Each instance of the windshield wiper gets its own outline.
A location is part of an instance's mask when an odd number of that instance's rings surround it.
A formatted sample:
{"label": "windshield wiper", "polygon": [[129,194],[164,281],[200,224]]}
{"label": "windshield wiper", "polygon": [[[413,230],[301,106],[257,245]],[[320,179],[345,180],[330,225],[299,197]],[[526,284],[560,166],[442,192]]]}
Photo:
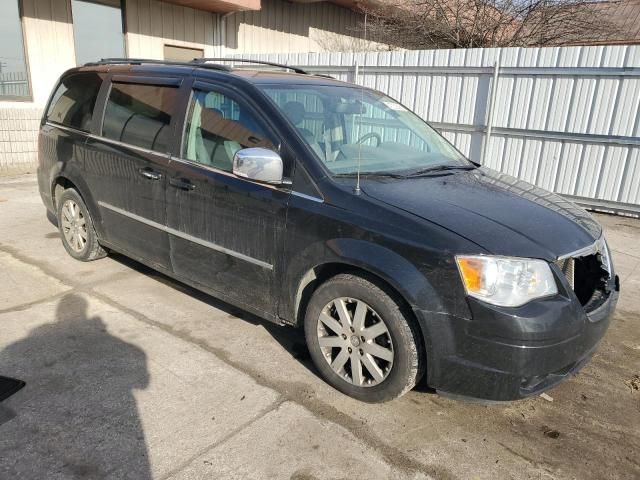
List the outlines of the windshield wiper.
{"label": "windshield wiper", "polygon": [[412,173],[407,175],[406,177],[409,178],[422,176],[455,170],[466,170],[464,171],[472,170],[478,168],[474,165],[439,165],[437,166],[429,167]]}

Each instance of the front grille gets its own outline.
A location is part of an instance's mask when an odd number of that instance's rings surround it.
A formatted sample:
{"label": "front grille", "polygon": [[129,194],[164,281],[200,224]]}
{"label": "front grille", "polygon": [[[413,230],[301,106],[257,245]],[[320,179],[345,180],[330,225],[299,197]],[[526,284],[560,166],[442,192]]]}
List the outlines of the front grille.
{"label": "front grille", "polygon": [[567,256],[559,258],[555,263],[564,275],[581,304],[587,312],[593,311],[605,302],[609,294],[608,284],[611,274],[611,265],[608,250],[602,238],[591,246]]}

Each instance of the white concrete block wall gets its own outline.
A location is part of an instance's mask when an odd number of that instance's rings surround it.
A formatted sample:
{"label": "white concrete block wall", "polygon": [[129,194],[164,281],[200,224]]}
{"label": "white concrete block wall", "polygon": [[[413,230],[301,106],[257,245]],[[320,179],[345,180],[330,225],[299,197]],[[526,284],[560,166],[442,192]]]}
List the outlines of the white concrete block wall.
{"label": "white concrete block wall", "polygon": [[0,175],[8,175],[35,171],[37,163],[37,137],[42,110],[39,106],[22,106],[12,108],[0,107]]}

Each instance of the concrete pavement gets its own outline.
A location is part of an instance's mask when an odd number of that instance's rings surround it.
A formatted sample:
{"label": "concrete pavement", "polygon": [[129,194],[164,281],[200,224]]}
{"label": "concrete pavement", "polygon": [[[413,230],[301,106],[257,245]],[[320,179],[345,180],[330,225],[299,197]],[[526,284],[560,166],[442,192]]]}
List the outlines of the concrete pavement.
{"label": "concrete pavement", "polygon": [[435,395],[422,385],[397,401],[381,405],[362,404],[331,389],[315,374],[299,331],[272,325],[154,272],[117,254],[91,263],[75,262],[63,249],[56,229],[46,218],[33,175],[0,180],[0,374],[26,380],[26,387],[0,405],[0,478],[133,478],[137,479],[264,478],[302,479],[383,478],[639,478],[640,470],[640,393],[628,385],[640,371],[640,298],[633,293],[640,287],[640,221],[601,215],[624,288],[614,322],[597,355],[577,377],[548,392],[554,402],[536,398],[514,403],[489,406],[458,402]]}

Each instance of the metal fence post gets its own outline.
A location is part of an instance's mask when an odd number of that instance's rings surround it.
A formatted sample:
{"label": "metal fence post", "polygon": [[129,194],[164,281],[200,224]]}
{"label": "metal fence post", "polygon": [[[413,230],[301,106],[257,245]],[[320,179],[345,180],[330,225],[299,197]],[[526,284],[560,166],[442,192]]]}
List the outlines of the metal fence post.
{"label": "metal fence post", "polygon": [[500,67],[499,60],[496,60],[494,64],[494,68],[489,97],[487,98],[488,108],[486,126],[486,132],[482,144],[480,163],[484,165],[486,154],[491,137],[493,123],[493,119],[496,95],[497,87],[497,83],[499,76],[499,69]]}

